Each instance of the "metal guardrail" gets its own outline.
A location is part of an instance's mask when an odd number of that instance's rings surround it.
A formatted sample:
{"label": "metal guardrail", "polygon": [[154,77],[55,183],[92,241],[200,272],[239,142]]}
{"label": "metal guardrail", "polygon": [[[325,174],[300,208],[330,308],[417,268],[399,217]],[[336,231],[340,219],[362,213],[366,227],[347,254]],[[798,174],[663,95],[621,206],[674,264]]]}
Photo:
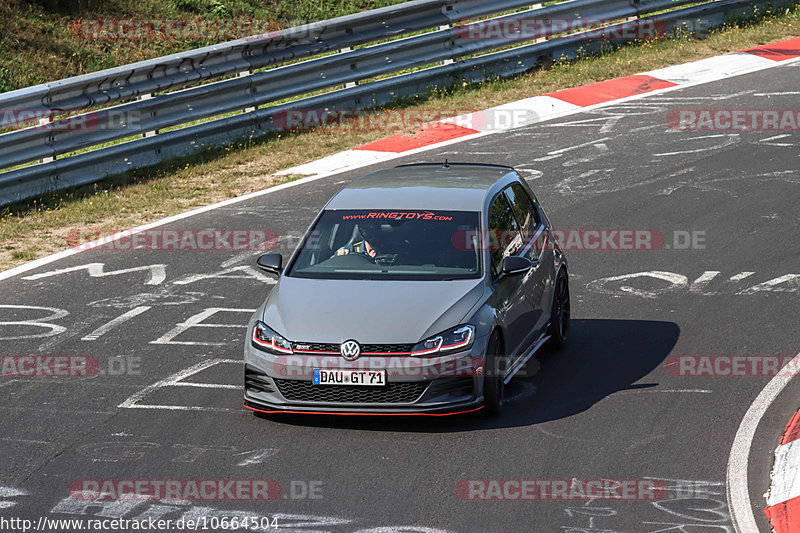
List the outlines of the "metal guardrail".
{"label": "metal guardrail", "polygon": [[[544,7],[508,0],[419,0],[226,43],[0,94],[0,110],[23,110],[46,115],[109,106],[101,109],[0,135],[0,169],[37,161],[41,163],[0,173],[0,204],[24,198],[49,190],[90,183],[130,169],[152,165],[167,159],[187,155],[198,149],[261,135],[282,127],[274,118],[291,109],[367,109],[463,81],[474,82],[521,73],[556,58],[568,58],[622,41],[621,37],[649,19],[641,16],[698,2],[694,0],[572,0]],[[753,5],[793,5],[795,1],[719,0],[659,14],[659,30],[694,29],[700,20],[705,28],[719,26],[732,16],[751,14]],[[626,20],[597,29],[561,36],[524,34],[531,44],[507,48],[520,42],[522,28],[504,32],[496,38],[470,38],[470,30],[492,23],[508,28],[518,19],[552,20],[577,19]],[[0,128],[19,124],[20,113],[0,113]],[[132,137],[140,138],[57,159],[61,155]],[[328,89],[325,93],[280,104],[276,102]],[[362,81],[432,65],[438,65],[374,81]],[[499,13],[508,14],[464,25],[455,24]],[[222,116],[216,119],[162,133],[157,131]],[[385,42],[378,42],[424,30],[431,31]]]}

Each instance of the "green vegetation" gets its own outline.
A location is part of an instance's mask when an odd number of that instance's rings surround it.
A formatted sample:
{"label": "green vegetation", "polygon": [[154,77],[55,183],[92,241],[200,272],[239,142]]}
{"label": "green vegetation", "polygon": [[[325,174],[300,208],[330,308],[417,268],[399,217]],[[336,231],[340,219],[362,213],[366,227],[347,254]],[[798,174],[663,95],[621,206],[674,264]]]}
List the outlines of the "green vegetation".
{"label": "green vegetation", "polygon": [[[248,29],[252,27],[274,30],[398,3],[403,0],[300,0],[292,1],[270,0],[1,0],[0,5],[0,92],[6,91],[174,53],[249,35]],[[86,39],[85,35],[99,35],[95,32],[82,31],[80,19],[128,19],[154,21],[205,19],[235,21],[228,33],[211,31],[203,35],[220,35],[228,38],[210,40],[165,38],[127,39]]]}

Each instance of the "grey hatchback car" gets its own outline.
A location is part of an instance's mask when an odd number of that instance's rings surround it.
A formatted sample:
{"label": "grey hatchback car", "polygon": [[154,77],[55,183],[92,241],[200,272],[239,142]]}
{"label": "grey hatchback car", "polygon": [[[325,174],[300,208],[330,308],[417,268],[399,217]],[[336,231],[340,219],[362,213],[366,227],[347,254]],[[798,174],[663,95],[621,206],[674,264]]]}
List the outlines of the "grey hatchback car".
{"label": "grey hatchback car", "polygon": [[555,241],[550,222],[525,180],[510,166],[446,163],[414,164],[373,172],[350,183],[325,205],[285,265],[280,254],[272,253],[259,256],[258,267],[279,276],[275,286],[249,322],[245,346],[244,407],[266,413],[287,413],[441,415],[478,411],[497,414],[503,406],[505,386],[546,341],[558,348],[566,342],[569,330],[570,304],[566,258]]}

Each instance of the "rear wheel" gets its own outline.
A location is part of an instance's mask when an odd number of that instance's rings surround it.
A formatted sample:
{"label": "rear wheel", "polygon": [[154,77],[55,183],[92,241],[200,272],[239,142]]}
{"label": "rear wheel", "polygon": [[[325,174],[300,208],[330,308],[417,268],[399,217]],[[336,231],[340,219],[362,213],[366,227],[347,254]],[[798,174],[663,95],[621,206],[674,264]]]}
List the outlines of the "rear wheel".
{"label": "rear wheel", "polygon": [[550,342],[552,347],[559,349],[565,345],[568,339],[570,323],[570,298],[569,293],[568,278],[564,270],[560,270],[557,276],[555,286],[553,303],[551,311]]}
{"label": "rear wheel", "polygon": [[493,332],[488,343],[485,356],[486,368],[484,375],[484,396],[487,415],[498,415],[503,408],[505,390],[504,377],[504,365],[499,364],[502,356],[502,344],[498,332]]}

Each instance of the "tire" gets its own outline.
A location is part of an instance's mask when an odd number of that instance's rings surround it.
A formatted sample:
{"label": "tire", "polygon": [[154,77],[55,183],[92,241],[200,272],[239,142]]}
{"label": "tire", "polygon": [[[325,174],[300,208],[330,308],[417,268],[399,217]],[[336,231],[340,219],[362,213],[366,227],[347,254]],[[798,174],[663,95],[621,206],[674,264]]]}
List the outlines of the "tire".
{"label": "tire", "polygon": [[496,331],[491,334],[487,347],[485,355],[486,369],[484,376],[484,401],[486,415],[491,416],[496,416],[501,412],[504,401],[505,389],[504,378],[497,362],[497,357],[502,354],[500,336]]}
{"label": "tire", "polygon": [[569,336],[570,320],[570,301],[568,279],[567,275],[564,270],[560,270],[557,275],[554,292],[553,303],[551,308],[550,345],[557,350],[563,348],[566,344]]}

